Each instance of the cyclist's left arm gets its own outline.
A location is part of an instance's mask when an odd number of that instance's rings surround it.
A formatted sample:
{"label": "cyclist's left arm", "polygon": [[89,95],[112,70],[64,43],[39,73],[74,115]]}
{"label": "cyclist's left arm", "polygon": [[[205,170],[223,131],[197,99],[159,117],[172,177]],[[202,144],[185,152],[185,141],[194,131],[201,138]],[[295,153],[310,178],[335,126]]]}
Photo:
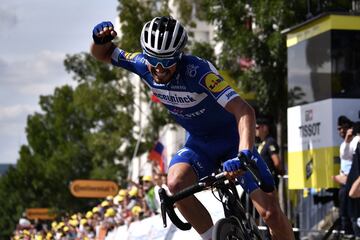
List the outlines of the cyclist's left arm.
{"label": "cyclist's left arm", "polygon": [[209,61],[199,61],[198,64],[202,63],[201,67],[209,71],[204,75],[200,81],[200,85],[204,87],[210,96],[214,96],[217,102],[229,112],[235,116],[238,126],[238,130],[240,138],[239,151],[244,150],[252,150],[254,146],[255,132],[255,114],[253,108],[244,100],[237,94],[235,90],[231,88],[218,71]]}
{"label": "cyclist's left arm", "polygon": [[236,119],[238,126],[238,130],[240,138],[239,151],[244,150],[252,150],[254,146],[255,132],[255,113],[253,108],[244,100],[241,97],[237,96],[230,101],[226,104],[225,109],[234,115]]}
{"label": "cyclist's left arm", "polygon": [[101,22],[94,27],[93,32],[93,41],[90,48],[91,53],[96,59],[106,63],[110,63],[118,67],[121,67],[132,72],[138,74],[141,78],[146,74],[147,70],[144,57],[139,53],[130,53],[123,50],[117,47],[112,41],[117,35],[113,25],[111,22]]}

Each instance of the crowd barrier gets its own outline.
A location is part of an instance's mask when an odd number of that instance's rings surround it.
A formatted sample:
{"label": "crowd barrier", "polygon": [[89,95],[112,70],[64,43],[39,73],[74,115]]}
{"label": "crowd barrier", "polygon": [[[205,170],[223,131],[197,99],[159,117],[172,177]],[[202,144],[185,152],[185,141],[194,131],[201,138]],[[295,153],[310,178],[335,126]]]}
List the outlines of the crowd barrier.
{"label": "crowd barrier", "polygon": [[[132,222],[129,226],[121,226],[113,230],[107,234],[105,240],[182,240],[186,239],[201,240],[200,236],[197,233],[193,228],[188,231],[184,231],[180,230],[173,225],[169,218],[167,218],[167,226],[168,227],[164,228],[161,216],[160,214],[136,222]],[[212,217],[214,223],[219,219],[224,217],[223,210],[221,203],[215,198],[210,190],[196,194],[197,197],[204,205],[209,211]],[[181,219],[184,220],[178,211],[176,210]],[[239,193],[243,190],[239,187]]]}

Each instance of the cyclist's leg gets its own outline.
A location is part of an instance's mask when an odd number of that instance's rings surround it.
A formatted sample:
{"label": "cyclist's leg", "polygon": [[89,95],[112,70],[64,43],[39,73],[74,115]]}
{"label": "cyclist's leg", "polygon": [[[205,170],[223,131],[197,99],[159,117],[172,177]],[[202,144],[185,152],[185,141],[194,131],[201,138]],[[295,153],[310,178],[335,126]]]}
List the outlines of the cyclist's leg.
{"label": "cyclist's leg", "polygon": [[[214,138],[210,137],[194,137],[190,134],[184,147],[176,153],[169,166],[168,181],[170,191],[176,192],[194,183],[203,177],[211,174],[220,166],[218,160],[224,158],[224,154],[226,154],[232,149],[237,149],[238,143],[238,136],[232,137],[227,136]],[[178,207],[180,211],[184,216],[192,225],[197,232],[201,235],[203,239],[211,239],[211,229],[213,225],[210,215],[204,206],[194,197],[190,197],[178,203]]]}
{"label": "cyclist's leg", "polygon": [[[196,197],[192,196],[175,203],[177,207],[186,220],[190,223],[199,234],[203,233],[211,227],[213,223],[209,214],[205,207],[201,203]],[[197,182],[197,177],[194,171],[191,166],[187,163],[177,163],[172,166],[169,170],[168,175],[168,186],[171,193],[175,193]]]}
{"label": "cyclist's leg", "polygon": [[[197,182],[199,177],[205,176],[207,174],[207,171],[204,172],[204,168],[199,168],[199,166],[204,166],[204,157],[200,156],[192,150],[185,147],[177,152],[170,164],[168,174],[168,185],[170,192],[175,193]],[[176,203],[177,207],[186,220],[190,223],[199,234],[203,234],[213,226],[213,222],[209,213],[203,205],[195,196],[191,196]]]}
{"label": "cyclist's leg", "polygon": [[[274,239],[294,239],[294,235],[289,221],[286,216],[281,209],[277,198],[276,191],[270,193],[266,193],[260,189],[259,189],[250,173],[246,173],[239,178],[240,183],[246,192],[249,194],[254,206],[258,212],[270,229],[270,231]],[[262,179],[266,184],[270,184],[274,185],[274,182],[271,173],[266,164],[257,152],[258,151],[254,150],[254,154],[258,159],[256,162],[258,168]]]}
{"label": "cyclist's leg", "polygon": [[266,224],[270,228],[270,232],[274,239],[280,240],[283,239],[294,239],[294,235],[289,221],[285,214],[281,210],[275,191],[270,193],[266,193],[259,189],[256,189],[250,194],[253,204]]}

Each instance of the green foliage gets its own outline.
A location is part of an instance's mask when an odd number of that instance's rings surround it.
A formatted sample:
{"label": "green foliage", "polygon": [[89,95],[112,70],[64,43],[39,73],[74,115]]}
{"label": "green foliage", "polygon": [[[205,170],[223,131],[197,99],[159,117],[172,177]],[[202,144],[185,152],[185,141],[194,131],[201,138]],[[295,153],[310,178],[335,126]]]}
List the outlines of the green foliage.
{"label": "green foliage", "polygon": [[[149,21],[157,16],[166,16],[171,14],[168,4],[168,0],[164,1],[152,1],[130,0],[119,0],[119,6],[122,37],[118,41],[119,47],[129,52],[137,52],[141,51],[140,40],[140,36],[142,28],[145,22]],[[140,146],[139,154],[147,151],[159,136],[158,136],[160,128],[167,123],[173,122],[173,119],[169,115],[166,109],[161,104],[151,104],[150,108],[151,110],[148,119],[149,123],[148,124],[148,128],[144,129],[144,141]],[[143,100],[146,102],[150,102],[151,94],[147,86],[143,84],[141,86],[141,91],[143,95]],[[128,76],[129,72],[124,70],[122,72],[124,76]]]}
{"label": "green foliage", "polygon": [[[69,86],[65,86],[55,89],[54,94],[40,97],[41,112],[29,116],[26,129],[28,144],[21,147],[20,156],[16,168],[11,169],[0,181],[0,192],[7,195],[0,199],[0,212],[10,218],[1,218],[0,223],[1,229],[14,229],[14,225],[26,208],[37,207],[46,207],[51,208],[58,212],[63,211],[70,212],[85,210],[88,206],[89,199],[78,199],[73,197],[68,188],[71,181],[77,179],[108,179],[118,181],[119,176],[126,176],[126,166],[131,157],[129,150],[133,148],[135,141],[132,130],[135,124],[131,114],[134,110],[132,86],[127,82],[117,82],[118,73],[113,69],[99,63],[94,62],[87,54],[78,54],[67,58],[65,65],[68,71],[75,74],[74,78],[79,82],[75,89]],[[120,144],[125,141],[132,143],[122,152],[118,151]],[[116,159],[122,160],[119,164]]]}
{"label": "green foliage", "polygon": [[119,45],[123,49],[130,52],[137,52],[141,51],[140,42],[140,35],[143,25],[148,21],[157,16],[169,15],[170,13],[168,6],[168,0],[164,1],[152,1],[130,0],[119,0],[119,5],[118,9],[120,13],[119,17],[120,17],[122,37],[119,40]]}
{"label": "green foliage", "polygon": [[216,58],[215,53],[213,48],[209,43],[205,42],[196,42],[192,45],[191,52],[192,54],[196,56],[200,57],[209,61],[214,64],[216,64]]}
{"label": "green foliage", "polygon": [[[135,110],[134,99],[134,84],[130,83],[129,73],[108,64],[101,63],[87,53],[81,53],[67,56],[64,62],[65,68],[73,77],[77,84],[75,88],[65,86],[55,89],[53,95],[41,96],[39,103],[42,111],[29,116],[26,129],[28,144],[21,147],[20,156],[16,168],[12,168],[0,179],[0,229],[7,229],[0,232],[0,238],[8,239],[22,213],[28,208],[35,207],[48,207],[59,213],[80,211],[88,208],[89,199],[78,199],[73,197],[68,188],[71,181],[77,179],[108,179],[120,182],[127,178],[127,166],[132,157],[139,132],[133,130],[136,124],[133,120],[133,114]],[[139,38],[141,29],[144,23],[157,15],[169,15],[166,0],[161,6],[151,1],[141,1],[125,0],[119,2],[120,15],[123,38],[116,40],[123,49],[131,52],[140,50]],[[158,136],[160,127],[167,123],[172,121],[163,107],[158,104],[152,104],[149,119],[151,128],[145,129],[145,140],[141,141],[139,155],[148,150]],[[143,98],[147,101],[151,99],[148,89],[142,84]]]}
{"label": "green foliage", "polygon": [[[222,51],[217,57],[217,64],[220,69],[228,71],[233,79],[237,80],[238,87],[245,91],[252,91],[256,93],[256,109],[263,114],[272,115],[276,123],[282,127],[280,144],[286,142],[286,111],[288,104],[304,94],[296,89],[288,93],[286,81],[287,74],[286,67],[287,56],[286,35],[280,32],[301,23],[314,16],[327,11],[337,11],[348,12],[351,7],[350,1],[339,0],[335,1],[319,1],[316,6],[316,1],[278,0],[239,1],[235,0],[194,0],[198,15],[200,19],[208,21],[216,26],[216,42],[222,43]],[[251,59],[256,64],[251,68],[241,68],[240,59]]]}
{"label": "green foliage", "polygon": [[[223,48],[218,60],[221,68],[228,70],[233,77],[238,80],[239,87],[247,91],[254,90],[257,94],[257,99],[259,110],[264,113],[271,113],[276,117],[284,110],[281,106],[285,107],[287,90],[285,85],[286,69],[286,54],[285,37],[279,32],[283,29],[290,26],[295,23],[295,19],[292,18],[290,5],[289,1],[278,0],[270,1],[253,1],[252,5],[247,4],[247,1],[217,1],[210,0],[206,1],[202,1],[202,5],[207,9],[207,20],[218,25],[217,40],[223,42]],[[249,70],[242,70],[239,65],[239,60],[243,58],[255,60],[256,66]]]}
{"label": "green foliage", "polygon": [[[222,51],[217,59],[219,67],[230,72],[233,78],[237,79],[239,87],[247,91],[252,91],[256,92],[258,109],[263,113],[273,115],[277,121],[286,119],[287,96],[286,75],[286,36],[280,32],[288,28],[305,21],[307,17],[314,16],[322,12],[329,11],[349,11],[351,4],[347,1],[340,0],[336,1],[324,1],[320,2],[316,5],[314,1],[310,1],[311,5],[307,6],[308,1],[282,0],[237,1],[233,0],[224,1],[220,0],[196,0],[194,3],[199,13],[197,16],[212,23],[217,26],[216,37],[216,42],[222,42]],[[253,59],[256,65],[250,69],[240,69],[239,62],[240,58]],[[184,12],[181,16],[186,15]]]}

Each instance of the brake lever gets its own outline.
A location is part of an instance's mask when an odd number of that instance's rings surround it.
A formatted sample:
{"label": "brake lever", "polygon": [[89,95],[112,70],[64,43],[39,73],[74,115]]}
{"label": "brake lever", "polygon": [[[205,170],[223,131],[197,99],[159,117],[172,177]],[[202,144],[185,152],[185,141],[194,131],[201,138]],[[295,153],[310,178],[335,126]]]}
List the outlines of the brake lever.
{"label": "brake lever", "polygon": [[164,188],[160,188],[158,193],[159,193],[160,200],[161,206],[161,213],[163,221],[163,227],[167,227],[166,215],[167,213],[170,219],[179,229],[184,230],[190,230],[192,226],[191,225],[190,223],[184,222],[180,220],[180,219],[175,212],[174,207],[173,209],[174,200],[168,197]]}
{"label": "brake lever", "polygon": [[158,192],[160,198],[160,202],[161,214],[163,222],[163,227],[165,228],[167,227],[166,210],[166,205],[165,201],[166,195],[166,190],[164,188],[160,188]]}

